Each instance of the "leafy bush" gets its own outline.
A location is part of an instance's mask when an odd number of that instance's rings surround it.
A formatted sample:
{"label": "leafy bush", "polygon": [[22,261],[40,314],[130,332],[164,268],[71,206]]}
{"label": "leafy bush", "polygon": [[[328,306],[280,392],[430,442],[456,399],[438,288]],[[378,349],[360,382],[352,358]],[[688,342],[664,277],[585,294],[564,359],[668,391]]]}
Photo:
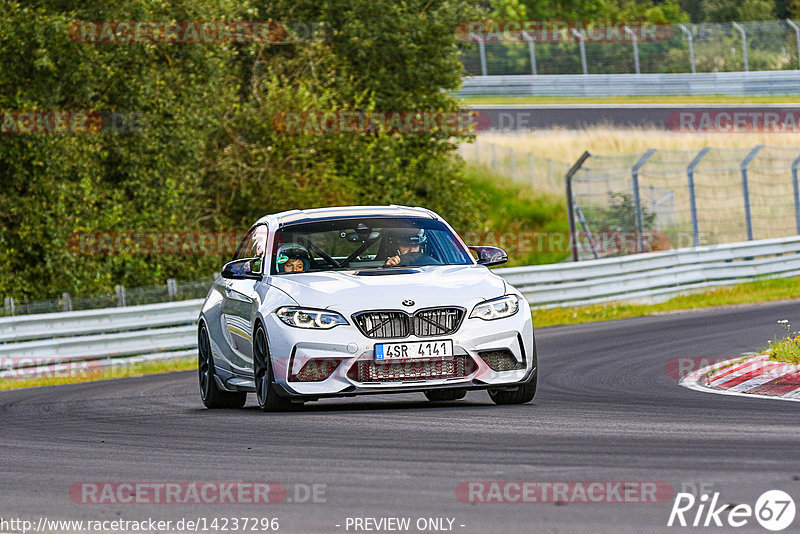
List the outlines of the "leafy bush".
{"label": "leafy bush", "polygon": [[[20,299],[56,297],[65,291],[80,295],[110,292],[115,284],[135,286],[163,283],[166,278],[191,279],[208,276],[227,258],[215,255],[124,254],[104,255],[79,254],[69,246],[75,232],[148,232],[243,231],[262,214],[289,209],[359,203],[424,205],[440,212],[459,227],[474,225],[481,212],[464,184],[463,163],[453,155],[457,143],[468,136],[442,133],[408,135],[390,134],[287,135],[275,130],[273,120],[276,112],[312,110],[458,110],[453,91],[459,86],[462,72],[454,29],[459,21],[479,16],[467,0],[394,2],[389,0],[281,1],[198,0],[160,3],[137,0],[87,0],[66,11],[61,0],[5,1],[0,32],[0,111],[97,110],[140,113],[147,118],[145,131],[135,134],[4,135],[0,147],[0,293]],[[67,32],[73,20],[271,20],[314,22],[327,29],[323,38],[288,44],[93,44],[72,42]]]}

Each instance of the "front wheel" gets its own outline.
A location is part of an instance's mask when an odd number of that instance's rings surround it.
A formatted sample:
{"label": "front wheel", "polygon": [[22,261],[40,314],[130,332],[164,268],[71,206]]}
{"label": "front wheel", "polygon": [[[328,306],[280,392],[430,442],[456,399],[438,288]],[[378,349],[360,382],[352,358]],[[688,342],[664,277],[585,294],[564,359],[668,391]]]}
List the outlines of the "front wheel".
{"label": "front wheel", "polygon": [[526,382],[515,389],[510,390],[500,389],[489,389],[488,392],[491,399],[496,405],[502,405],[523,404],[532,401],[535,395],[537,387],[537,381],[538,369],[533,372],[531,376]]}
{"label": "front wheel", "polygon": [[225,408],[241,408],[246,404],[247,393],[243,392],[227,392],[220,389],[217,385],[215,377],[213,356],[210,347],[210,343],[207,330],[203,323],[198,333],[198,367],[199,383],[202,401],[205,406],[210,409]]}
{"label": "front wheel", "polygon": [[259,325],[256,331],[254,339],[254,370],[256,394],[258,404],[262,411],[284,411],[292,408],[292,403],[288,398],[280,397],[277,393],[277,387],[274,382],[274,375],[272,369],[269,353],[266,335],[263,326]]}

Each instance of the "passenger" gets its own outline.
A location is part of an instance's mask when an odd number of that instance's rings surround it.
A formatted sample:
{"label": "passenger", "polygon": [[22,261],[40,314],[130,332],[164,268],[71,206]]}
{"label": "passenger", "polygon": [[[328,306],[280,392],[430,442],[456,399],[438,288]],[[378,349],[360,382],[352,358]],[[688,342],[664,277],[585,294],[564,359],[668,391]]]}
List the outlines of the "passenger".
{"label": "passenger", "polygon": [[297,243],[289,243],[280,246],[276,254],[276,263],[278,272],[301,272],[309,270],[311,266],[312,257],[308,250],[303,246]]}

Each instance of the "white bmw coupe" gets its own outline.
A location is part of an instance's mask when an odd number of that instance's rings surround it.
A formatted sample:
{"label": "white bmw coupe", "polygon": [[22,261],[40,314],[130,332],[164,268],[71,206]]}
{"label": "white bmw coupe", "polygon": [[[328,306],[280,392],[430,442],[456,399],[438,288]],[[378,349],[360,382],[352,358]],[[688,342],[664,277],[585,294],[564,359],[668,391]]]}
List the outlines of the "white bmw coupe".
{"label": "white bmw coupe", "polygon": [[202,308],[198,323],[199,379],[202,400],[207,408],[243,407],[248,392],[254,392],[262,410],[286,410],[320,398],[373,394],[423,392],[430,401],[451,401],[463,398],[468,390],[485,389],[496,404],[530,403],[536,392],[537,360],[530,306],[517,290],[486,267],[507,262],[505,251],[492,247],[469,247],[441,217],[427,209],[396,206],[344,207],[288,211],[263,217],[253,225],[211,289]]}

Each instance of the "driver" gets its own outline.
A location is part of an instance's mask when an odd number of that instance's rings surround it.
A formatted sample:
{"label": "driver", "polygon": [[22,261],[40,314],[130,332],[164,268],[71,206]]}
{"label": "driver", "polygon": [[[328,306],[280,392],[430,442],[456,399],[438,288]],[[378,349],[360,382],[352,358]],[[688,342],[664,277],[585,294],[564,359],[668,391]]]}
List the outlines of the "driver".
{"label": "driver", "polygon": [[441,263],[422,251],[422,246],[427,240],[424,229],[405,229],[397,232],[393,237],[392,241],[396,246],[395,255],[389,257],[386,261],[385,266],[415,266],[439,264]]}
{"label": "driver", "polygon": [[307,271],[311,265],[311,255],[305,247],[297,243],[288,243],[280,246],[276,254],[276,263],[278,272],[298,272]]}

